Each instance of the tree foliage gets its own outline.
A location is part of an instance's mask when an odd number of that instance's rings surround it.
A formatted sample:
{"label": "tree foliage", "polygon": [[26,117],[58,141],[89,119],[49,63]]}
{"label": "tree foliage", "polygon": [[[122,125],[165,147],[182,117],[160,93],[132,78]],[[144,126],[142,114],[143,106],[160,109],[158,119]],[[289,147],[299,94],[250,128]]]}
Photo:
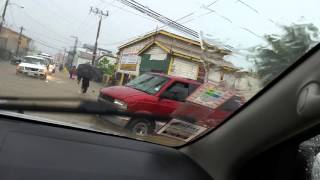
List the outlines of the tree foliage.
{"label": "tree foliage", "polygon": [[253,55],[251,57],[254,61],[256,71],[261,78],[263,84],[267,84],[296,61],[300,57],[316,44],[316,40],[318,37],[318,28],[312,24],[294,24],[290,26],[282,26],[284,33],[281,35],[277,35],[273,34],[264,36],[265,41],[267,42],[267,46],[257,46],[253,48]]}
{"label": "tree foliage", "polygon": [[98,68],[102,70],[104,74],[109,75],[113,75],[115,69],[115,65],[110,63],[110,62],[107,57],[103,57],[103,59],[99,61]]}

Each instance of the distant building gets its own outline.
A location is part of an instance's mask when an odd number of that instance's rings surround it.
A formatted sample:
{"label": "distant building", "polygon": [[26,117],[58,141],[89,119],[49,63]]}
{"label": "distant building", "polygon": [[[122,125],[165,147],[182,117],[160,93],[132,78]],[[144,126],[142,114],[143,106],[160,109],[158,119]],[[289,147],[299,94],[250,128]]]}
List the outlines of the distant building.
{"label": "distant building", "polygon": [[[19,33],[11,29],[6,27],[2,27],[2,29],[0,33],[0,56],[3,58],[8,58],[9,54],[12,53],[14,54],[16,51],[18,44],[19,37]],[[19,55],[24,56],[22,55],[27,55],[28,50],[29,50],[32,43],[32,39],[31,38],[24,35],[22,35],[19,50]]]}
{"label": "distant building", "polygon": [[103,58],[107,58],[108,59],[110,64],[116,64],[117,62],[117,57],[115,55],[111,54],[106,54],[104,55],[103,55],[99,57],[98,56],[97,62],[99,63]]}
{"label": "distant building", "polygon": [[[71,64],[72,62],[72,65],[77,67],[80,64],[84,64],[88,63],[90,64],[92,63],[93,53],[93,47],[87,44],[86,44],[81,48],[77,48],[76,53],[77,54],[73,55],[73,51],[69,52],[68,59],[67,57],[68,61],[67,64]],[[97,55],[96,62],[98,63],[103,57],[107,57],[110,61],[111,63],[115,64],[116,62],[116,57],[111,53],[113,52],[105,49],[99,48],[97,50]]]}

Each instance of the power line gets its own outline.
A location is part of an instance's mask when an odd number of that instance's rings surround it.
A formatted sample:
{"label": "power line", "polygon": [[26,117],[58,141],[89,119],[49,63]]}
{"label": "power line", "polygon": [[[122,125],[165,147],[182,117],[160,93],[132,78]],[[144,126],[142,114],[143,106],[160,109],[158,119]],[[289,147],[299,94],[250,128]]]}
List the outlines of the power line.
{"label": "power line", "polygon": [[[136,2],[137,1],[131,0],[135,6],[141,6],[141,8],[145,8],[144,11],[147,10],[146,13],[150,15],[149,13],[153,13],[151,15],[159,21],[164,23],[165,24],[169,24],[169,26],[172,26],[177,29],[181,31],[191,35],[198,38],[198,33],[195,31],[176,22],[158,13],[143,5]],[[121,0],[124,1],[130,2],[126,0]]]}
{"label": "power line", "polygon": [[33,31],[28,30],[28,32],[30,32],[36,35],[39,35],[48,39],[58,42],[65,44],[68,44],[72,42],[70,41],[65,41],[51,37],[51,36],[46,35]]}
{"label": "power line", "polygon": [[237,0],[237,2],[239,2],[253,11],[259,14],[258,10],[254,8],[248,4],[244,2],[241,0]]}
{"label": "power line", "polygon": [[206,7],[208,8],[218,2],[220,0],[217,0],[213,1],[213,2],[208,4]]}
{"label": "power line", "polygon": [[143,18],[147,19],[154,22],[159,22],[155,20],[146,16],[141,15],[137,13],[131,11],[121,7],[113,4],[113,3],[106,2],[105,0],[100,0],[100,1],[108,4],[119,9],[123,11],[134,15],[139,16]]}
{"label": "power line", "polygon": [[[197,31],[195,31],[180,24],[164,16],[137,2],[133,0],[130,1],[126,0],[118,0],[118,2],[122,2],[121,3],[134,9],[154,19],[153,20],[153,21],[156,20],[160,22],[169,26],[171,26],[176,29],[190,35],[198,38],[198,34]],[[105,0],[100,0],[106,3],[108,3]],[[113,6],[115,5],[109,3],[109,4]],[[123,9],[123,8],[118,7],[118,8]],[[138,15],[137,13],[136,15]]]}
{"label": "power line", "polygon": [[114,15],[117,11],[122,10],[120,8],[116,7],[116,5],[113,4],[117,1],[116,0],[112,0],[112,2],[107,2],[100,0],[101,3],[105,3],[105,5],[109,5],[113,7],[114,7],[118,8],[115,10],[110,12],[110,14]]}
{"label": "power line", "polygon": [[[54,40],[59,42],[68,44],[70,42],[60,40],[55,38],[49,37],[48,35],[44,35],[40,33],[33,31],[28,30],[28,32],[31,32],[37,35],[40,35],[49,39]],[[10,10],[10,12],[9,12],[14,26],[17,28],[19,28],[17,24],[15,22],[14,18],[11,7]]]}
{"label": "power line", "polygon": [[224,19],[230,23],[233,23],[232,20],[223,15],[222,15],[214,10],[209,8],[210,7],[204,6],[202,7],[205,8],[205,9],[214,13],[220,17]]}
{"label": "power line", "polygon": [[[67,21],[72,23],[72,24],[76,23],[74,21],[74,19],[73,19],[69,21],[69,19],[65,19],[66,17],[70,17],[65,14],[65,9],[63,8],[59,5],[53,0],[51,0],[47,1],[53,5],[53,7],[56,7],[60,14],[61,12],[65,15],[60,17],[63,17],[64,20],[68,20]],[[78,20],[77,18],[76,20]]]}
{"label": "power line", "polygon": [[133,0],[118,0],[118,2],[122,2],[121,3],[130,7],[158,21],[164,24],[167,24],[173,28],[190,35],[198,38],[199,37],[197,31],[195,31],[176,22],[166,17],[139,3]]}
{"label": "power line", "polygon": [[11,7],[9,7],[9,11],[13,24],[16,28],[19,28],[15,22],[14,18]]}
{"label": "power line", "polygon": [[239,27],[242,29],[246,31],[259,38],[264,39],[262,37],[251,30],[247,28],[243,27]]}
{"label": "power line", "polygon": [[92,29],[96,26],[96,22],[94,21],[91,22],[93,23],[89,25],[84,29],[83,28],[80,32],[79,30],[79,33],[87,34],[88,31]]}
{"label": "power line", "polygon": [[[101,43],[99,44],[106,46],[121,44],[125,42],[129,41],[142,36],[149,33],[154,32],[154,30],[150,30],[152,31],[148,31],[144,33],[143,34],[128,38],[118,41],[110,43],[103,44]],[[176,21],[180,21],[184,19],[193,15],[194,15],[194,12],[190,13],[182,17],[177,19]],[[168,25],[164,25],[158,28],[156,29],[162,29],[166,27],[168,27]],[[191,19],[185,22],[182,23],[185,23],[189,22],[195,19]]]}
{"label": "power line", "polygon": [[32,20],[39,25],[49,31],[50,31],[63,39],[69,40],[66,38],[66,36],[60,34],[60,33],[53,31],[55,30],[50,29],[45,25],[40,22],[25,12],[23,10],[23,12],[28,18]]}
{"label": "power line", "polygon": [[228,22],[228,23],[233,24],[237,27],[245,31],[250,33],[250,34],[255,36],[256,37],[260,39],[263,39],[264,40],[262,36],[259,35],[253,31],[248,28],[242,27],[238,25],[235,25],[232,20],[221,14],[216,12],[216,11],[210,8],[207,8],[209,7],[204,5],[201,7],[211,12],[216,14],[217,15],[221,18]]}
{"label": "power line", "polygon": [[[217,0],[207,5],[203,5],[203,9],[204,8],[210,11],[210,12],[202,14],[196,18],[207,15],[211,13],[214,13],[225,20],[232,24],[233,24],[232,20],[221,14],[216,12],[216,11],[209,8],[211,6],[219,1],[220,0]],[[132,8],[137,8],[139,12],[148,13],[154,12],[153,11],[146,7],[138,3],[138,4],[143,7],[134,7]],[[242,27],[238,27],[248,32],[256,37],[261,38],[263,38],[251,30],[247,28]],[[167,27],[173,24],[178,24],[176,23],[177,19],[176,21],[167,22],[166,21],[165,25],[160,28],[163,28]],[[110,45],[123,42],[127,40],[133,39],[135,38],[131,38],[120,41],[114,43],[104,44],[105,45]],[[125,3],[128,3],[128,6],[135,6],[129,2],[125,0],[117,0],[120,1],[125,1]],[[194,12],[192,12],[185,16],[188,17],[194,14]],[[190,19],[183,23],[186,23],[194,20],[195,19]],[[155,12],[154,13],[162,18],[161,15]],[[145,12],[144,11],[144,9],[142,8],[146,8],[149,10]],[[133,0],[131,1],[134,3],[137,3]],[[233,49],[234,49],[231,45],[230,47]],[[180,28],[177,29],[181,30]],[[188,34],[190,34],[189,31]],[[140,36],[135,36],[138,37]],[[182,18],[184,18],[183,16]]]}
{"label": "power line", "polygon": [[85,24],[86,24],[86,23],[90,16],[90,14],[88,13],[84,20],[78,25],[80,26],[77,26],[77,29],[76,27],[74,31],[77,32],[78,32],[81,27]]}
{"label": "power line", "polygon": [[[44,7],[48,10],[45,12],[50,12],[52,14],[56,17],[57,17],[61,20],[65,22],[65,23],[69,25],[69,24],[73,24],[75,22],[74,20],[72,21],[67,19],[63,16],[61,14],[57,13],[56,12],[51,9],[53,8],[46,8],[49,7],[45,4],[42,3],[45,1],[41,0],[36,1],[39,3],[39,1],[42,5],[41,7],[43,8]],[[51,0],[47,1],[50,3],[51,3],[52,7],[57,7],[53,4],[52,4]],[[57,21],[60,22],[61,24],[61,21]],[[36,5],[39,6],[39,4]],[[33,2],[35,2],[34,0]]]}
{"label": "power line", "polygon": [[[146,34],[155,31],[153,30],[145,33],[144,33],[141,35],[136,36],[112,43],[102,44],[100,45],[106,45],[104,46],[120,44],[125,42],[142,36]],[[200,17],[205,16],[212,13],[218,14],[218,13],[212,10],[211,11],[204,13],[192,18],[181,23],[179,24],[184,24],[192,21]],[[191,16],[195,14],[195,12],[192,12],[188,14],[187,15],[180,18],[174,21],[176,22]],[[207,5],[204,5],[206,8],[211,6],[219,1],[220,0],[217,0]],[[226,17],[220,14],[219,13],[220,17],[221,17],[226,20],[230,23],[232,23],[232,21]],[[170,24],[166,24],[159,28],[161,29],[169,27]],[[232,49],[234,49],[233,47],[229,45],[224,45]],[[254,35],[259,37],[258,35],[249,30],[250,33],[253,33]],[[248,31],[248,29],[243,29],[247,31]]]}
{"label": "power line", "polygon": [[263,17],[263,15],[255,8],[247,3],[245,3],[245,2],[241,0],[237,0],[236,2],[238,2],[242,5],[248,8],[253,11],[257,14],[261,16],[267,20],[268,21],[277,26],[278,28],[279,24],[275,22],[275,21],[270,18],[266,17]]}
{"label": "power line", "polygon": [[[87,14],[87,15],[79,25],[80,26],[76,26],[78,27],[73,30],[76,32],[78,32],[81,27],[85,24],[86,24],[89,19],[90,15],[90,13]],[[95,7],[98,7],[104,3],[101,1],[99,2],[101,3],[96,4]]]}
{"label": "power line", "polygon": [[39,40],[37,40],[34,39],[32,40],[48,48],[55,49],[55,50],[59,50],[59,51],[64,49],[62,48],[56,47],[49,45],[47,45],[49,44],[43,41]]}
{"label": "power line", "polygon": [[[99,44],[106,46],[108,46],[120,44],[127,42],[142,36],[149,33],[156,31],[154,29],[149,31],[148,31],[136,36],[128,38],[118,41],[110,43],[104,43],[106,44],[101,43]],[[182,17],[175,20],[176,22],[177,20],[177,22],[182,20],[195,14],[193,13],[195,12],[192,12]],[[201,14],[195,17],[196,18],[197,18],[213,13],[211,12],[207,12],[202,14]],[[182,22],[180,23],[183,24],[184,24],[192,21],[196,19],[193,18]],[[169,26],[168,25],[164,25],[158,28],[159,29],[169,28]]]}

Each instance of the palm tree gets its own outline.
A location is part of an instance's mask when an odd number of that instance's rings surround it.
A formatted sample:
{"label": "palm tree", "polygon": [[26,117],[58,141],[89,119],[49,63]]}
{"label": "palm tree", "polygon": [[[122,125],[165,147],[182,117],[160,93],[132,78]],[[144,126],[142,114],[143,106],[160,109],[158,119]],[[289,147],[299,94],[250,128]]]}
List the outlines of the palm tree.
{"label": "palm tree", "polygon": [[272,80],[296,61],[300,57],[316,44],[316,38],[318,38],[318,28],[311,24],[294,24],[290,26],[282,26],[284,33],[283,35],[266,35],[264,36],[267,46],[257,46],[253,48],[254,55],[250,57],[253,58],[256,70],[258,74],[261,78],[264,85],[268,83]]}

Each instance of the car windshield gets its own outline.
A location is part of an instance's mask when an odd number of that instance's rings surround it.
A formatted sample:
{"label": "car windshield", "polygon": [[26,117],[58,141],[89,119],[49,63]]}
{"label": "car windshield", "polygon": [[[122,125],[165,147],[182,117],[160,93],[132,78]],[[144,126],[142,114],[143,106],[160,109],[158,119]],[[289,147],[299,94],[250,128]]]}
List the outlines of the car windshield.
{"label": "car windshield", "polygon": [[[225,121],[233,121],[232,115],[252,98],[320,42],[319,0],[268,0],[263,1],[251,0],[133,0],[3,0],[0,5],[0,114],[4,111],[14,112],[18,117],[23,113],[29,115],[36,120],[76,127],[113,135],[122,136],[168,146],[181,146],[191,141],[195,141],[216,129]],[[45,65],[40,68],[29,64]]]}
{"label": "car windshield", "polygon": [[46,65],[45,60],[35,58],[29,57],[25,57],[24,59],[23,57],[23,62],[26,63],[40,65],[45,65],[45,63]]}
{"label": "car windshield", "polygon": [[167,77],[165,77],[157,75],[147,74],[145,74],[129,82],[127,85],[128,86],[135,89],[145,92],[152,95],[156,94],[169,80]]}

